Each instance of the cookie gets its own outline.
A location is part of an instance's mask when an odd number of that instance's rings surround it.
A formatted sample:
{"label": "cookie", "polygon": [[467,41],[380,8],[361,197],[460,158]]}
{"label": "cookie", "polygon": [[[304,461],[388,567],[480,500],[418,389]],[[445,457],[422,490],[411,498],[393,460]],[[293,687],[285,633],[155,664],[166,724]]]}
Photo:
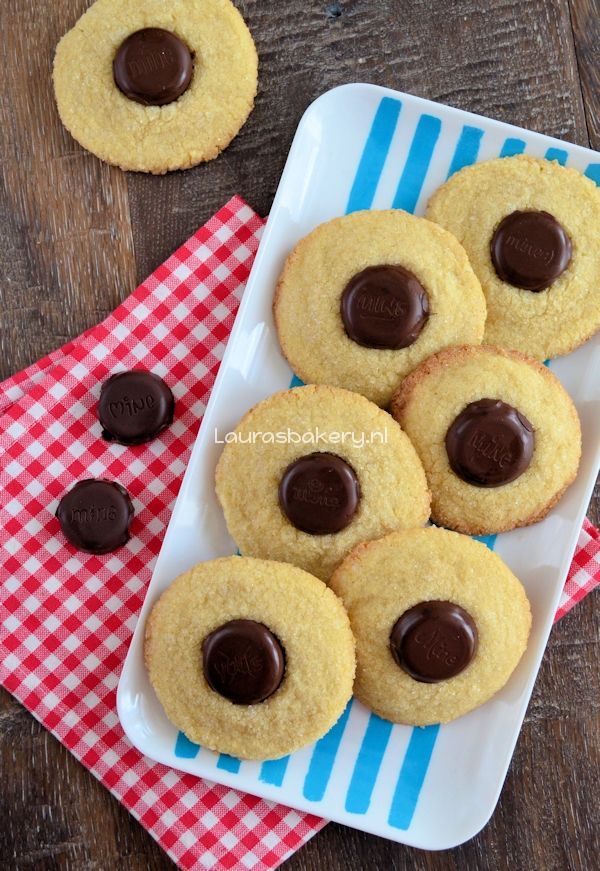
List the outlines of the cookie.
{"label": "cookie", "polygon": [[548,368],[516,352],[485,345],[451,348],[434,355],[418,367],[402,384],[392,399],[392,413],[412,440],[424,466],[432,494],[432,519],[441,525],[469,534],[489,534],[505,531],[541,520],[558,501],[577,473],[581,450],[581,432],[576,408],[559,381]]}
{"label": "cookie", "polygon": [[597,242],[600,222],[600,189],[590,180],[575,170],[550,161],[520,155],[515,157],[492,160],[464,168],[453,176],[434,194],[429,203],[427,217],[453,233],[464,247],[484,290],[488,312],[483,342],[518,350],[541,361],[568,353],[583,343],[600,328],[600,247]]}
{"label": "cookie", "polygon": [[525,650],[531,626],[530,606],[522,584],[494,552],[467,536],[434,527],[395,532],[379,540],[361,544],[343,561],[331,579],[331,587],[344,601],[356,641],[357,670],[354,691],[356,696],[379,715],[395,722],[421,726],[451,721],[486,702],[505,685]]}
{"label": "cookie", "polygon": [[293,370],[306,382],[331,384],[357,392],[381,406],[387,406],[396,386],[418,363],[439,349],[459,343],[478,344],[482,341],[486,312],[484,296],[464,250],[451,235],[432,223],[399,210],[357,212],[321,225],[299,242],[288,257],[275,294],[274,315],[282,349]]}
{"label": "cookie", "polygon": [[284,561],[298,566],[326,581],[344,556],[360,541],[375,538],[398,528],[423,525],[429,515],[429,496],[424,471],[412,444],[391,416],[361,396],[335,387],[314,384],[277,393],[255,406],[242,420],[227,441],[216,469],[216,490],[231,535],[244,555]]}
{"label": "cookie", "polygon": [[152,685],[170,720],[192,741],[216,751],[247,759],[266,759],[284,756],[318,739],[334,725],[350,699],[355,668],[354,643],[347,616],[339,599],[320,581],[300,569],[285,564],[235,556],[202,563],[177,579],[158,600],[148,617],[145,636],[145,659]]}
{"label": "cookie", "polygon": [[257,89],[258,58],[253,40],[238,10],[227,0],[97,0],[58,44],[54,64],[54,84],[59,113],[64,126],[82,146],[107,162],[125,169],[161,174],[171,170],[184,169],[216,157],[234,138],[251,112]]}

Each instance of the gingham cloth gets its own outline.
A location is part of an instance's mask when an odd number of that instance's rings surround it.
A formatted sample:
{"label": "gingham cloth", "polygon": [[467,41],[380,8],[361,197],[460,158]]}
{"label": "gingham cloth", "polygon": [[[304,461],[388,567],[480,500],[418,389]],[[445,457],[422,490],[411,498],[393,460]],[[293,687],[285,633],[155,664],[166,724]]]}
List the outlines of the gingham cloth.
{"label": "gingham cloth", "polygon": [[[185,468],[257,248],[263,221],[236,196],[155,272],[102,324],[0,385],[0,540],[4,548],[0,593],[0,681],[127,807],[180,867],[188,869],[269,869],[277,866],[325,824],[323,820],[171,770],[144,757],[128,743],[117,719],[115,695],[120,671]],[[164,377],[176,396],[176,422],[156,440],[142,447],[125,447],[103,441],[94,409],[102,381],[113,372],[138,366],[147,368]],[[54,513],[60,497],[80,478],[108,477],[123,483],[133,498],[135,514],[130,543],[113,554],[95,556],[76,551],[63,539]],[[599,532],[586,524],[556,618],[563,615],[600,581]]]}

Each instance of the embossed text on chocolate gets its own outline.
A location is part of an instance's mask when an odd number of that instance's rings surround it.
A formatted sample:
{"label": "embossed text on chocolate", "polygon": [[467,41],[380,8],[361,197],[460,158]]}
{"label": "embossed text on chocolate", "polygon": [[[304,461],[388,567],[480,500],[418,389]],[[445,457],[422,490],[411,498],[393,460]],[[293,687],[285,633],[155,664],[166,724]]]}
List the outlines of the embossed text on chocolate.
{"label": "embossed text on chocolate", "polygon": [[254,678],[260,674],[262,670],[262,658],[252,651],[250,646],[245,651],[236,653],[232,655],[227,655],[224,651],[219,651],[219,661],[214,664],[214,668],[223,682],[231,684],[239,676],[246,676]]}
{"label": "embossed text on chocolate", "polygon": [[394,319],[402,317],[406,312],[406,306],[399,300],[389,296],[388,294],[379,294],[375,292],[363,292],[360,296],[358,302],[359,315],[361,317],[380,319]]}
{"label": "embossed text on chocolate", "polygon": [[127,416],[133,416],[147,409],[152,409],[156,403],[155,397],[148,393],[146,396],[130,398],[124,396],[122,400],[112,401],[109,404],[109,411],[112,416],[116,418]]}
{"label": "embossed text on chocolate", "polygon": [[452,653],[444,636],[437,628],[430,629],[424,628],[416,632],[414,636],[414,642],[418,645],[426,650],[426,660],[439,660],[450,666],[457,662],[457,655]]}
{"label": "embossed text on chocolate", "polygon": [[172,53],[165,50],[159,50],[157,51],[152,51],[139,55],[132,59],[128,60],[127,65],[129,73],[133,76],[146,75],[161,69],[165,69],[176,63],[176,59]]}
{"label": "embossed text on chocolate", "polygon": [[117,511],[115,506],[96,506],[92,505],[87,507],[71,508],[71,521],[78,523],[95,523],[115,520],[117,516]]}
{"label": "embossed text on chocolate", "polygon": [[309,504],[317,505],[334,510],[340,507],[340,500],[333,490],[332,486],[327,486],[321,481],[316,478],[309,481],[307,485],[303,487],[298,487],[294,486],[292,489],[292,497],[294,501]]}
{"label": "embossed text on chocolate", "polygon": [[524,253],[536,260],[540,260],[547,265],[551,264],[555,256],[555,251],[552,249],[545,249],[532,243],[526,236],[520,236],[513,234],[509,234],[506,239],[505,243],[507,247],[512,247],[522,253]]}
{"label": "embossed text on chocolate", "polygon": [[502,469],[509,465],[513,458],[512,453],[502,439],[481,431],[475,431],[471,436],[469,443],[474,449],[478,453]]}

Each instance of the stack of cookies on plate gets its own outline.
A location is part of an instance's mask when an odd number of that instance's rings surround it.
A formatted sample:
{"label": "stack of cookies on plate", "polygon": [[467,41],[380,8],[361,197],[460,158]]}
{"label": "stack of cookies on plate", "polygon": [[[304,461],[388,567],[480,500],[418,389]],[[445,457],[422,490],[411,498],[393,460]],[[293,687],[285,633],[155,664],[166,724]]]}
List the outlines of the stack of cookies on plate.
{"label": "stack of cookies on plate", "polygon": [[558,501],[577,474],[581,448],[580,420],[568,394],[543,360],[572,351],[599,329],[600,311],[593,300],[600,282],[600,256],[595,242],[600,216],[600,192],[590,180],[553,162],[518,156],[475,165],[457,173],[433,195],[425,219],[396,210],[358,212],[323,224],[298,243],[287,259],[275,293],[274,314],[283,354],[306,385],[275,394],[249,411],[222,452],[216,471],[216,489],[230,533],[243,555],[202,564],[176,581],[154,606],[147,625],[146,658],[152,683],[171,720],[195,742],[246,758],[270,758],[287,754],[325,733],[340,716],[353,691],[371,709],[394,722],[419,725],[453,720],[485,702],[506,683],[526,648],[531,622],[529,602],[521,583],[495,553],[471,535],[492,535],[541,520]]}

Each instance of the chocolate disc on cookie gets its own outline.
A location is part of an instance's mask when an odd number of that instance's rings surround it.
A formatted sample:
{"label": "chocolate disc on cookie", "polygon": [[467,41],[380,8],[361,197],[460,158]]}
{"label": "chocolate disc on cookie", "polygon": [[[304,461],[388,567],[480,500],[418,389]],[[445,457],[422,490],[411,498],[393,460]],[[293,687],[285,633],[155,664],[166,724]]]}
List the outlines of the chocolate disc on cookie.
{"label": "chocolate disc on cookie", "polygon": [[390,637],[390,649],[397,664],[415,680],[426,683],[436,683],[453,677],[463,671],[472,660],[477,648],[478,638],[477,628],[471,616],[461,607],[448,601],[430,601],[419,603],[402,614],[393,627]]}
{"label": "chocolate disc on cookie", "polygon": [[572,251],[572,242],[561,225],[550,213],[543,211],[514,211],[503,219],[498,226],[491,241],[491,255],[494,267],[500,279],[520,288],[536,292],[544,290],[551,286],[566,269],[571,261]]}
{"label": "chocolate disc on cookie", "polygon": [[144,370],[133,370],[112,375],[102,386],[98,407],[98,416],[103,428],[103,438],[127,445],[137,445],[151,440],[172,423],[174,411],[174,398],[170,389],[160,377]]}
{"label": "chocolate disc on cookie", "polygon": [[248,705],[259,703],[273,695],[281,684],[285,668],[285,656],[281,644],[269,629],[261,623],[252,620],[238,619],[227,622],[208,635],[202,644],[203,668],[205,677],[211,688],[235,704]]}
{"label": "chocolate disc on cookie", "polygon": [[64,534],[71,544],[80,550],[95,554],[102,554],[111,552],[124,545],[130,539],[129,528],[134,512],[131,500],[126,490],[116,482],[100,479],[88,479],[79,482],[61,499],[56,514]]}
{"label": "chocolate disc on cookie", "polygon": [[187,45],[172,32],[159,28],[145,28],[132,33],[120,46],[114,58],[113,67],[114,81],[121,92],[130,99],[143,105],[162,106],[176,101],[188,88],[193,74],[193,58]]}
{"label": "chocolate disc on cookie", "polygon": [[497,487],[515,480],[528,468],[533,454],[535,438],[533,427],[526,417],[516,409],[500,400],[486,398],[469,403],[456,418],[447,431],[445,443],[451,469],[464,481],[483,487]]}
{"label": "chocolate disc on cookie", "polygon": [[323,535],[336,533],[348,526],[355,514],[360,500],[360,486],[355,472],[347,462],[335,454],[324,452],[316,452],[300,458],[289,465],[282,476],[279,488],[279,501],[282,511],[297,529],[315,535]]}
{"label": "chocolate disc on cookie", "polygon": [[409,346],[415,342],[428,319],[429,305],[427,293],[418,280],[412,273],[398,265],[370,266],[354,276],[346,286],[341,297],[341,315],[348,337],[364,347],[396,350]]}

